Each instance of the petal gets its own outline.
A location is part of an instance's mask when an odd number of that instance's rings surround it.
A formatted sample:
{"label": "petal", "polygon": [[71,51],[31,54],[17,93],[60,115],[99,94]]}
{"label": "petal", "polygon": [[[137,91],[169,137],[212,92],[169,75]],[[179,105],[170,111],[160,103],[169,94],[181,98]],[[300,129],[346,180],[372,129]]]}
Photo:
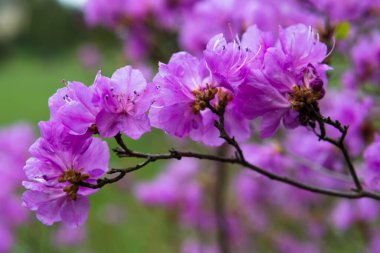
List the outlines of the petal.
{"label": "petal", "polygon": [[44,224],[47,225],[52,225],[53,223],[61,221],[61,216],[60,214],[62,209],[65,202],[66,196],[59,198],[49,201],[45,202],[40,205],[39,206],[36,212],[37,218],[39,220]]}
{"label": "petal", "polygon": [[66,200],[63,205],[63,207],[60,212],[60,215],[64,224],[70,227],[77,227],[84,224],[87,219],[88,215],[89,206],[89,202],[87,198],[82,196],[78,196],[78,197],[75,201],[68,198]]}
{"label": "petal", "polygon": [[[232,104],[229,104],[226,109],[225,116],[225,127],[228,134],[233,137],[238,141],[245,141],[251,136],[251,132],[250,123],[247,119],[242,116],[240,111],[238,107],[237,107]],[[234,106],[235,107],[228,107],[230,106]]]}
{"label": "petal", "polygon": [[180,104],[174,104],[169,106],[159,107],[152,107],[150,111],[149,116],[152,126],[157,128],[162,129],[169,134],[180,137],[188,136],[191,130],[201,126],[201,118],[200,114],[195,115],[191,109],[191,104],[185,103]]}
{"label": "petal", "polygon": [[153,83],[149,83],[151,84],[148,84],[146,89],[134,100],[134,105],[132,110],[127,112],[129,113],[127,114],[135,115],[139,115],[144,114],[148,111],[152,104],[158,93],[157,89]]}
{"label": "petal", "polygon": [[74,101],[69,103],[62,107],[59,111],[59,117],[62,123],[67,127],[75,134],[82,135],[86,133],[91,125],[95,123],[95,116],[82,104],[78,102]]}
{"label": "petal", "polygon": [[118,119],[117,121],[118,115],[119,114],[110,113],[104,110],[101,110],[97,116],[96,119],[96,125],[98,130],[101,137],[108,138],[114,137],[119,132]]}
{"label": "petal", "polygon": [[239,88],[235,103],[237,107],[239,107],[243,115],[248,118],[253,119],[261,116],[265,114],[273,112],[278,110],[282,110],[290,108],[290,103],[285,97],[269,84],[267,80],[260,74],[256,75],[250,75],[246,84],[241,85]]}
{"label": "petal", "polygon": [[23,169],[28,179],[32,180],[37,179],[43,179],[47,181],[54,179],[62,175],[63,171],[61,168],[56,166],[49,161],[42,161],[36,158],[31,158],[26,161],[26,164]]}
{"label": "petal", "polygon": [[143,134],[150,131],[150,124],[148,116],[145,114],[143,114],[137,117],[132,117],[134,116],[123,114],[125,115],[121,115],[118,119],[120,126],[120,132],[129,137],[136,140],[140,138]]}
{"label": "petal", "polygon": [[[79,169],[83,169],[83,171],[89,174],[91,178],[96,179],[104,175],[104,174],[108,169],[108,165],[110,156],[109,151],[108,144],[104,141],[97,138],[94,138],[91,144],[86,151],[79,158],[75,167]],[[97,177],[91,177],[95,175]]]}
{"label": "petal", "polygon": [[119,90],[116,90],[116,93],[121,92],[125,94],[133,94],[134,92],[141,93],[146,89],[147,83],[143,75],[139,70],[135,69],[134,69],[130,66],[126,66],[115,71],[112,76],[111,78],[117,85]]}
{"label": "petal", "polygon": [[261,122],[260,129],[260,137],[263,138],[268,138],[274,135],[278,128],[279,128],[282,116],[283,116],[284,112],[279,112],[275,111],[275,112],[263,115]]}
{"label": "petal", "polygon": [[202,116],[201,127],[196,128],[198,129],[193,129],[190,134],[191,139],[195,141],[200,141],[206,145],[211,146],[218,146],[224,143],[224,140],[220,138],[219,130],[215,127],[214,123],[216,119],[217,121],[217,116],[207,109],[206,111],[201,112]]}

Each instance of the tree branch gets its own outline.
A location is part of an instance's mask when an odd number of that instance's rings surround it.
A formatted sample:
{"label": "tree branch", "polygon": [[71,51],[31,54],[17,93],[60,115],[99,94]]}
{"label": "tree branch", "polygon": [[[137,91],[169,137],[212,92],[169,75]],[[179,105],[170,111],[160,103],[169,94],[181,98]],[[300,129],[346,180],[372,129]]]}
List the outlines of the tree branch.
{"label": "tree branch", "polygon": [[[99,179],[96,185],[81,181],[79,185],[95,189],[100,188],[107,184],[117,182],[130,172],[138,170],[144,167],[148,164],[159,160],[180,159],[185,157],[231,164],[240,165],[272,180],[284,183],[310,192],[331,196],[351,199],[368,198],[380,200],[380,194],[363,190],[362,186],[350,158],[344,142],[348,130],[348,126],[343,126],[337,121],[333,121],[329,118],[324,118],[318,113],[316,119],[320,129],[320,134],[315,129],[315,124],[309,124],[313,127],[314,132],[321,140],[329,142],[340,149],[349,168],[350,173],[354,180],[356,187],[355,191],[343,191],[339,190],[322,188],[304,183],[284,176],[278,175],[247,162],[241,148],[234,138],[229,136],[226,131],[224,125],[224,118],[225,106],[228,102],[226,99],[223,103],[219,103],[218,107],[213,107],[207,101],[207,107],[218,116],[219,120],[215,124],[219,131],[222,138],[236,150],[235,157],[231,158],[191,152],[183,152],[173,149],[164,154],[153,154],[136,152],[128,148],[123,141],[122,136],[119,134],[114,137],[120,148],[113,149],[119,157],[131,157],[145,159],[145,161],[133,167],[122,169],[111,169],[108,174],[119,173],[115,178],[109,178]],[[332,126],[340,131],[341,135],[339,139],[335,140],[326,136],[325,124]]]}
{"label": "tree branch", "polygon": [[172,150],[168,153],[164,154],[152,154],[135,152],[129,149],[127,152],[117,149],[117,154],[121,157],[129,157],[142,158],[146,159],[145,162],[129,168],[123,169],[111,169],[109,173],[112,174],[117,172],[120,174],[115,177],[110,179],[106,178],[100,179],[97,184],[93,184],[82,182],[78,185],[82,186],[97,189],[109,184],[114,183],[122,179],[127,173],[138,170],[144,167],[149,163],[160,160],[176,159],[180,159],[185,157],[219,162],[240,165],[272,180],[284,183],[310,192],[331,196],[351,199],[368,198],[380,200],[380,194],[363,190],[359,192],[357,191],[344,191],[321,188],[303,183],[293,179],[275,174],[235,157],[236,158],[228,158],[205,154],[200,154],[192,152],[183,152]]}
{"label": "tree branch", "polygon": [[[325,118],[319,113],[317,113],[317,121],[320,129],[320,133],[314,132],[319,138],[319,139],[330,143],[339,149],[343,155],[344,159],[347,164],[349,172],[355,184],[357,192],[359,192],[363,190],[361,183],[350,157],[349,153],[344,143],[346,137],[348,132],[348,126],[342,126],[339,121],[334,121],[329,117]],[[327,136],[326,131],[325,125],[329,125],[333,127],[339,131],[342,135],[336,140],[331,138]]]}

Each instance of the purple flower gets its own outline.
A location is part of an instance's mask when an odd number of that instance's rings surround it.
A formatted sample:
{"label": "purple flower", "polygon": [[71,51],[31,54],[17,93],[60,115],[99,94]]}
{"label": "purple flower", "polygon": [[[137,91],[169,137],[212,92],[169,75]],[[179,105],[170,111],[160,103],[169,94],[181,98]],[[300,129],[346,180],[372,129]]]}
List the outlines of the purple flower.
{"label": "purple flower", "polygon": [[[88,87],[79,82],[69,82],[65,87],[58,90],[49,100],[49,106],[51,114],[51,118],[60,122],[69,129],[71,134],[80,135],[86,134],[88,131],[92,132],[96,132],[95,122],[96,124],[96,116],[100,110],[99,103],[94,96],[94,86]],[[98,76],[97,79],[101,77]]]}
{"label": "purple flower", "polygon": [[28,125],[24,123],[19,123],[0,129],[0,171],[1,175],[0,180],[1,189],[0,196],[0,252],[10,252],[14,242],[13,235],[13,230],[18,226],[25,222],[27,218],[27,214],[25,209],[20,204],[21,201],[18,195],[18,191],[22,181],[25,177],[22,168],[28,156],[28,148],[34,140],[34,136],[33,129]]}
{"label": "purple flower", "polygon": [[78,226],[83,224],[86,219],[89,206],[88,200],[86,196],[94,192],[94,190],[77,185],[81,181],[93,183],[107,171],[108,167],[109,154],[107,144],[99,139],[91,138],[89,134],[85,135],[70,135],[68,129],[59,123],[50,121],[50,122],[40,122],[41,137],[31,146],[30,151],[32,156],[26,163],[24,170],[29,181],[24,181],[23,184],[27,190],[23,195],[23,205],[32,210],[36,211],[37,217],[42,223],[49,225],[61,221],[69,226]]}
{"label": "purple flower", "polygon": [[228,100],[225,112],[225,126],[227,133],[233,136],[240,141],[248,139],[250,135],[250,128],[249,121],[242,114],[239,106],[234,99],[232,92],[221,87],[218,82],[210,79],[210,73],[206,67],[205,62],[184,52],[181,52],[173,55],[168,64],[160,64],[159,71],[153,81],[159,90],[159,95],[149,114],[150,119],[154,127],[162,129],[167,133],[180,138],[190,136],[193,140],[202,142],[207,145],[214,146],[221,145],[224,141],[219,137],[219,133],[214,124],[218,117],[207,108],[207,102],[211,105],[215,105],[222,99]]}
{"label": "purple flower", "polygon": [[321,64],[326,56],[326,47],[323,43],[319,42],[318,35],[312,28],[300,24],[280,30],[279,40],[276,46],[268,49],[265,54],[262,69],[252,69],[250,74],[248,75],[245,83],[239,86],[238,91],[237,99],[243,113],[247,117],[253,119],[260,117],[261,121],[260,134],[263,138],[272,136],[276,131],[282,121],[286,128],[294,128],[301,124],[307,126],[309,119],[306,108],[312,104],[316,104],[325,94],[325,71],[329,69],[328,65]]}
{"label": "purple flower", "polygon": [[9,252],[14,242],[14,239],[8,227],[2,226],[2,224],[0,224],[0,252],[5,252],[3,253]]}
{"label": "purple flower", "polygon": [[376,134],[374,142],[365,149],[363,154],[365,165],[364,169],[363,174],[365,181],[369,188],[376,189],[374,190],[379,190],[380,188],[380,159],[378,153],[379,155],[380,149],[380,137]]}
{"label": "purple flower", "polygon": [[364,19],[369,17],[371,13],[371,9],[376,14],[375,8],[379,9],[380,7],[379,2],[375,0],[364,0],[360,1],[354,0],[311,0],[310,2],[314,5],[317,10],[328,16],[331,21],[335,23],[348,20],[353,21],[360,19]]}
{"label": "purple flower", "polygon": [[360,222],[373,222],[378,216],[379,209],[379,205],[376,201],[368,199],[361,199],[354,202],[345,200],[338,202],[332,212],[331,217],[333,224],[337,229],[342,230],[346,230],[350,228],[354,224]]}
{"label": "purple flower", "polygon": [[208,42],[207,47],[203,54],[208,68],[211,72],[213,81],[218,83],[218,86],[224,87],[233,90],[239,86],[242,83],[249,72],[249,68],[256,64],[262,65],[261,64],[264,53],[269,46],[270,42],[270,36],[261,32],[255,25],[247,29],[242,38],[241,43],[238,38],[232,42],[227,42],[222,33],[215,36]]}
{"label": "purple flower", "polygon": [[86,22],[90,25],[94,26],[95,25],[102,24],[107,27],[113,27],[117,25],[120,20],[123,16],[123,12],[124,12],[127,6],[125,6],[125,0],[91,0],[87,2],[85,8],[85,14]]}
{"label": "purple flower", "polygon": [[368,36],[361,36],[356,45],[352,49],[351,53],[351,57],[353,61],[354,71],[357,81],[362,83],[368,81],[376,85],[380,80],[380,74],[378,70],[380,67],[380,32],[374,32]]}
{"label": "purple flower", "polygon": [[96,93],[100,100],[100,111],[96,117],[96,126],[99,132],[102,137],[112,137],[120,132],[133,139],[137,139],[150,130],[150,123],[146,113],[149,109],[154,99],[154,90],[153,85],[147,83],[141,72],[128,66],[126,66],[114,72],[111,78],[104,77],[100,74],[95,81],[94,86]]}
{"label": "purple flower", "polygon": [[[155,102],[150,111],[149,115],[151,122],[154,127],[162,129],[167,133],[178,137],[195,136],[202,133],[202,117],[201,110],[205,110],[205,105],[196,102],[196,96],[208,88],[207,86],[208,74],[204,64],[196,58],[185,52],[181,52],[173,55],[168,64],[160,63],[158,73],[154,78],[153,82],[159,90],[159,94]],[[210,86],[210,92],[212,91]]]}

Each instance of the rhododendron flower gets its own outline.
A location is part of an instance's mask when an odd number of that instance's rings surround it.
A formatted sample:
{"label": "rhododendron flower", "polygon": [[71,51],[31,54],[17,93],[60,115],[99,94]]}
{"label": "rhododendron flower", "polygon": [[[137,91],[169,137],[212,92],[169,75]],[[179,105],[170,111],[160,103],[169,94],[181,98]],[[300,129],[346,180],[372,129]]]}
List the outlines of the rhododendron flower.
{"label": "rhododendron flower", "polygon": [[160,64],[159,72],[154,79],[155,84],[159,89],[159,95],[149,114],[153,126],[164,130],[169,134],[179,137],[183,137],[190,136],[193,140],[202,142],[207,145],[214,146],[222,144],[224,141],[219,137],[219,133],[214,124],[218,117],[207,108],[207,103],[213,106],[225,98],[228,102],[225,111],[225,123],[227,132],[239,140],[246,140],[250,135],[250,129],[249,122],[242,114],[236,102],[233,98],[233,93],[220,87],[218,83],[210,79],[210,73],[206,67],[205,62],[184,52],[173,55],[168,64]]}
{"label": "rhododendron flower", "polygon": [[352,48],[351,55],[353,62],[354,71],[356,79],[360,82],[364,82],[368,81],[376,85],[380,80],[380,75],[379,71],[380,65],[380,32],[374,32],[368,36],[363,36],[359,37],[358,43]]}
{"label": "rhododendron flower", "polygon": [[293,128],[301,124],[306,126],[309,121],[309,107],[318,103],[325,93],[325,71],[330,68],[322,62],[326,56],[327,50],[326,46],[318,40],[318,34],[309,27],[300,24],[283,29],[280,29],[280,34],[279,41],[275,47],[267,49],[264,58],[263,69],[254,69],[248,76],[246,82],[239,87],[238,99],[243,113],[249,118],[253,118],[261,117],[262,119],[260,132],[262,137],[269,137],[274,134],[282,121],[287,128]]}
{"label": "rhododendron flower", "polygon": [[49,106],[51,114],[51,118],[60,122],[65,126],[70,129],[71,134],[82,135],[86,133],[90,130],[90,132],[96,132],[95,124],[96,116],[100,109],[99,104],[95,99],[94,94],[94,86],[88,87],[79,82],[69,82],[65,87],[58,90],[49,100]]}
{"label": "rhododendron flower", "polygon": [[255,63],[261,65],[262,60],[266,48],[269,47],[270,41],[270,36],[261,32],[256,26],[253,26],[248,28],[246,32],[243,34],[241,42],[238,38],[232,42],[227,42],[222,33],[215,36],[208,42],[206,50],[203,53],[207,66],[211,73],[213,81],[218,83],[218,86],[224,87],[233,90],[241,84],[249,72],[249,67],[252,67]]}
{"label": "rhododendron flower", "polygon": [[380,149],[380,137],[376,133],[374,142],[366,148],[363,155],[365,164],[364,172],[363,173],[364,179],[368,187],[372,188],[377,190],[380,189],[380,159],[379,155]]}
{"label": "rhododendron flower", "polygon": [[373,222],[378,217],[378,213],[380,210],[380,205],[376,201],[368,199],[360,199],[354,202],[351,201],[343,200],[337,203],[331,214],[331,219],[333,224],[337,229],[342,230],[346,230],[352,225],[359,222]]}
{"label": "rhododendron flower", "polygon": [[206,89],[209,94],[209,100],[213,99],[216,93],[215,87],[208,87],[207,84],[208,73],[203,62],[189,54],[184,52],[173,54],[168,64],[160,63],[158,72],[153,81],[159,90],[159,94],[149,114],[151,122],[154,127],[162,129],[169,134],[179,137],[192,136],[199,134],[195,132],[202,132],[202,115],[200,112],[207,107],[202,101],[197,101],[197,95],[201,95]]}
{"label": "rhododendron flower", "polygon": [[150,124],[147,113],[153,101],[155,94],[155,90],[152,84],[148,84],[140,71],[128,66],[116,70],[110,79],[101,75],[95,80],[94,86],[96,93],[100,100],[100,105],[101,109],[96,118],[96,126],[99,132],[102,137],[113,137],[120,132],[133,139],[137,139],[150,130]]}
{"label": "rhododendron flower", "polygon": [[61,221],[69,226],[77,226],[82,224],[86,221],[89,205],[87,196],[95,191],[78,185],[81,181],[93,183],[106,172],[108,167],[109,155],[107,143],[95,138],[91,138],[89,134],[85,135],[70,135],[68,129],[59,123],[50,121],[50,122],[40,122],[41,137],[31,146],[30,151],[32,156],[27,162],[24,168],[25,173],[29,181],[24,181],[23,184],[27,190],[23,195],[23,205],[36,212],[38,219],[43,223],[49,225]]}
{"label": "rhododendron flower", "polygon": [[376,10],[379,10],[380,6],[380,2],[377,0],[363,0],[359,1],[355,0],[309,0],[314,6],[319,11],[328,16],[332,22],[346,21],[348,20],[357,21],[361,19],[368,18],[370,13],[377,14]]}
{"label": "rhododendron flower", "polygon": [[20,204],[20,199],[18,195],[18,191],[22,181],[25,177],[22,169],[28,156],[28,148],[32,143],[34,139],[33,129],[28,125],[24,123],[19,123],[0,129],[0,171],[1,175],[0,180],[1,189],[0,194],[0,252],[10,252],[14,242],[13,235],[13,230],[18,226],[24,223],[27,218],[26,210]]}

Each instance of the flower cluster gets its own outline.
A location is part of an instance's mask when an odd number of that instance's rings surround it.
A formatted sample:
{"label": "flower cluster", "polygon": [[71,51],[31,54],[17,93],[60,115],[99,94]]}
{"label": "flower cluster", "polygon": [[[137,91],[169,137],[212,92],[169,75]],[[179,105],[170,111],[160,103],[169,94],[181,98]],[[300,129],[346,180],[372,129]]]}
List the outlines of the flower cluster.
{"label": "flower cluster", "polygon": [[329,67],[323,63],[327,50],[326,46],[318,40],[318,34],[310,27],[301,24],[280,29],[279,39],[274,42],[274,35],[260,31],[256,26],[249,27],[240,40],[227,41],[222,33],[211,38],[201,59],[184,52],[175,53],[167,64],[160,63],[158,72],[152,82],[147,82],[140,71],[127,66],[117,70],[110,78],[98,73],[92,85],[88,87],[78,82],[68,82],[49,99],[51,117],[50,121],[40,123],[41,136],[30,149],[32,157],[28,160],[24,169],[29,181],[23,183],[28,190],[23,197],[25,206],[36,212],[39,220],[46,224],[61,221],[71,226],[83,224],[87,216],[88,204],[87,196],[95,191],[82,187],[81,182],[93,183],[107,172],[109,156],[107,145],[99,139],[91,137],[96,134],[104,138],[111,138],[121,133],[133,139],[137,139],[150,130],[151,126],[164,130],[167,134],[178,137],[189,137],[194,140],[212,146],[221,145],[224,141],[215,125],[219,120],[227,134],[237,141],[246,141],[251,135],[251,119],[261,118],[261,137],[267,137],[273,135],[282,121],[287,128],[311,124],[319,111],[318,101],[324,96],[326,87],[325,72]]}
{"label": "flower cluster", "polygon": [[21,207],[18,191],[24,176],[22,172],[22,168],[27,158],[27,150],[33,141],[34,137],[33,130],[29,125],[19,123],[0,130],[0,171],[2,176],[0,179],[0,183],[2,187],[0,194],[0,214],[0,252],[9,252],[13,244],[13,231],[15,227],[25,222],[27,217],[25,210]]}
{"label": "flower cluster", "polygon": [[351,57],[353,64],[353,68],[345,72],[344,79],[344,83],[348,88],[355,89],[355,86],[362,84],[369,83],[375,85],[380,81],[380,76],[377,71],[380,66],[380,34],[378,31],[372,33],[372,34],[360,37],[360,38],[351,50]]}
{"label": "flower cluster", "polygon": [[350,21],[353,26],[373,25],[378,19],[380,8],[380,2],[376,0],[366,0],[362,1],[352,0],[343,1],[339,0],[312,0],[308,1],[284,0],[279,5],[277,0],[231,0],[227,1],[207,0],[183,0],[177,1],[163,0],[157,1],[145,0],[141,3],[129,0],[89,0],[84,9],[86,20],[90,26],[101,25],[114,30],[124,42],[126,56],[136,61],[147,60],[158,55],[166,57],[168,56],[155,41],[168,40],[174,36],[162,36],[162,34],[169,35],[178,34],[178,43],[180,47],[194,54],[200,54],[211,37],[215,34],[222,32],[229,35],[229,29],[238,32],[244,31],[249,25],[257,24],[260,29],[274,31],[281,25],[286,26],[302,23],[316,27],[322,32],[322,37],[327,40],[331,40],[331,35],[341,22]]}
{"label": "flower cluster", "polygon": [[23,195],[23,205],[36,212],[38,219],[43,223],[49,225],[61,221],[67,225],[74,227],[82,224],[86,221],[89,204],[87,196],[95,191],[79,185],[80,182],[94,182],[107,171],[109,156],[107,144],[99,139],[93,138],[89,135],[71,135],[65,126],[54,121],[39,123],[41,136],[31,147],[29,151],[32,157],[27,160],[24,170],[28,180],[23,182],[23,186],[28,190]]}

